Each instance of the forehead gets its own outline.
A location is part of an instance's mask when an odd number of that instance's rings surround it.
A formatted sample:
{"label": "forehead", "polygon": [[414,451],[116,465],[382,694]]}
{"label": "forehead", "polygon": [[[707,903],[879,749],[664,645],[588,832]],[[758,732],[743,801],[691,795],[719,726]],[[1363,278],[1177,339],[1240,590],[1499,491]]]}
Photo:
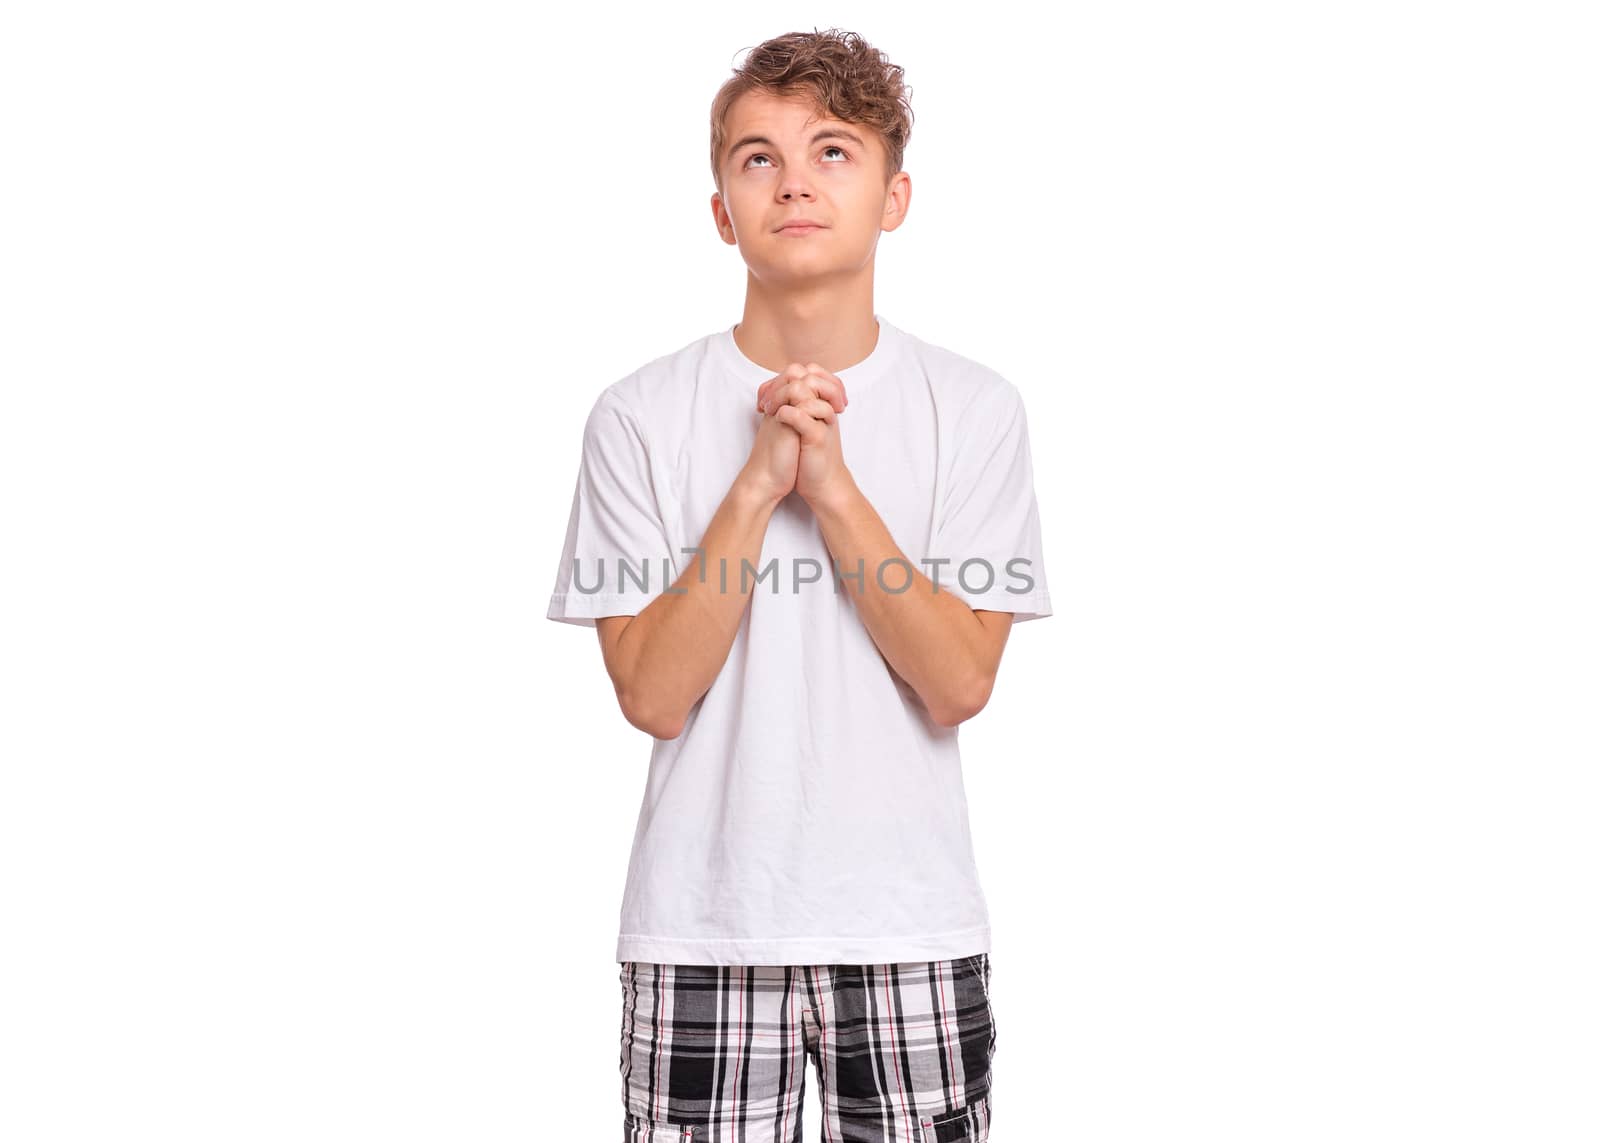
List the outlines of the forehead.
{"label": "forehead", "polygon": [[729,108],[724,126],[730,151],[738,147],[742,140],[755,136],[772,141],[807,143],[819,132],[837,131],[846,137],[855,137],[870,147],[873,133],[855,124],[829,116],[806,94],[782,96],[757,90],[743,93]]}

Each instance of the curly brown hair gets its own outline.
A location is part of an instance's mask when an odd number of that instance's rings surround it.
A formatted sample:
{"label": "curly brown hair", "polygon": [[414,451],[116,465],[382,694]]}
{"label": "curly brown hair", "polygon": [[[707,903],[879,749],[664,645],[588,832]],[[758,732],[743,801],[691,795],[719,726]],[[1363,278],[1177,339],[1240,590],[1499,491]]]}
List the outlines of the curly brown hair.
{"label": "curly brown hair", "polygon": [[870,129],[880,137],[887,154],[886,182],[901,170],[913,120],[909,99],[912,88],[904,82],[904,69],[854,33],[831,28],[824,31],[794,32],[772,38],[754,47],[717,92],[711,107],[711,165],[718,192],[722,190],[721,160],[727,143],[726,116],[736,99],[756,89],[776,96],[803,95],[809,97],[825,115]]}

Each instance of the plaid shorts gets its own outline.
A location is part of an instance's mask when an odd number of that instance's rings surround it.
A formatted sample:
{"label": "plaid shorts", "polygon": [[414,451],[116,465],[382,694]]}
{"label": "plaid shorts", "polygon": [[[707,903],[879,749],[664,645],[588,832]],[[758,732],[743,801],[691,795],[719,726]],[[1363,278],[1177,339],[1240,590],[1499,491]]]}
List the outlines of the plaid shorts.
{"label": "plaid shorts", "polygon": [[801,1116],[807,1057],[818,1069],[823,1143],[987,1143],[995,1030],[989,995],[989,954],[947,960],[869,965],[692,965],[621,961],[622,1009],[621,1077],[625,1110],[623,1143],[802,1143]]}

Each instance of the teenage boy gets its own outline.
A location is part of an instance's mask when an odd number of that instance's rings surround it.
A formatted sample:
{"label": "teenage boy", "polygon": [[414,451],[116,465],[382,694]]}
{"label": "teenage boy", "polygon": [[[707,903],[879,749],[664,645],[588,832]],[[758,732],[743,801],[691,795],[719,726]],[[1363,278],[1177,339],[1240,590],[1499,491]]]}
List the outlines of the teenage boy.
{"label": "teenage boy", "polygon": [[1014,385],[990,369],[895,327],[873,308],[874,259],[879,235],[904,223],[912,192],[902,162],[912,120],[901,69],[854,34],[831,31],[785,35],[756,46],[715,97],[711,119],[714,224],[749,268],[742,320],[648,363],[602,390],[587,419],[568,528],[548,618],[595,628],[623,716],[655,739],[619,919],[625,1141],[798,1140],[806,1058],[817,1065],[827,1141],[986,1140],[991,1111],[990,927],[970,839],[956,728],[987,704],[1012,622],[1050,616],[1024,404]]}

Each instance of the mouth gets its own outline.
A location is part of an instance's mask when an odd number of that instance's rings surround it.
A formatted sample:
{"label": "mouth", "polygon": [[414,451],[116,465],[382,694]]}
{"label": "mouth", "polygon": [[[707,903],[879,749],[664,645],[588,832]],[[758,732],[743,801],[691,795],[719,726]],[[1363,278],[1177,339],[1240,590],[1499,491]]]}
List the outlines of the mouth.
{"label": "mouth", "polygon": [[776,232],[781,235],[794,236],[803,236],[818,232],[827,228],[819,224],[807,223],[798,223],[783,226]]}

